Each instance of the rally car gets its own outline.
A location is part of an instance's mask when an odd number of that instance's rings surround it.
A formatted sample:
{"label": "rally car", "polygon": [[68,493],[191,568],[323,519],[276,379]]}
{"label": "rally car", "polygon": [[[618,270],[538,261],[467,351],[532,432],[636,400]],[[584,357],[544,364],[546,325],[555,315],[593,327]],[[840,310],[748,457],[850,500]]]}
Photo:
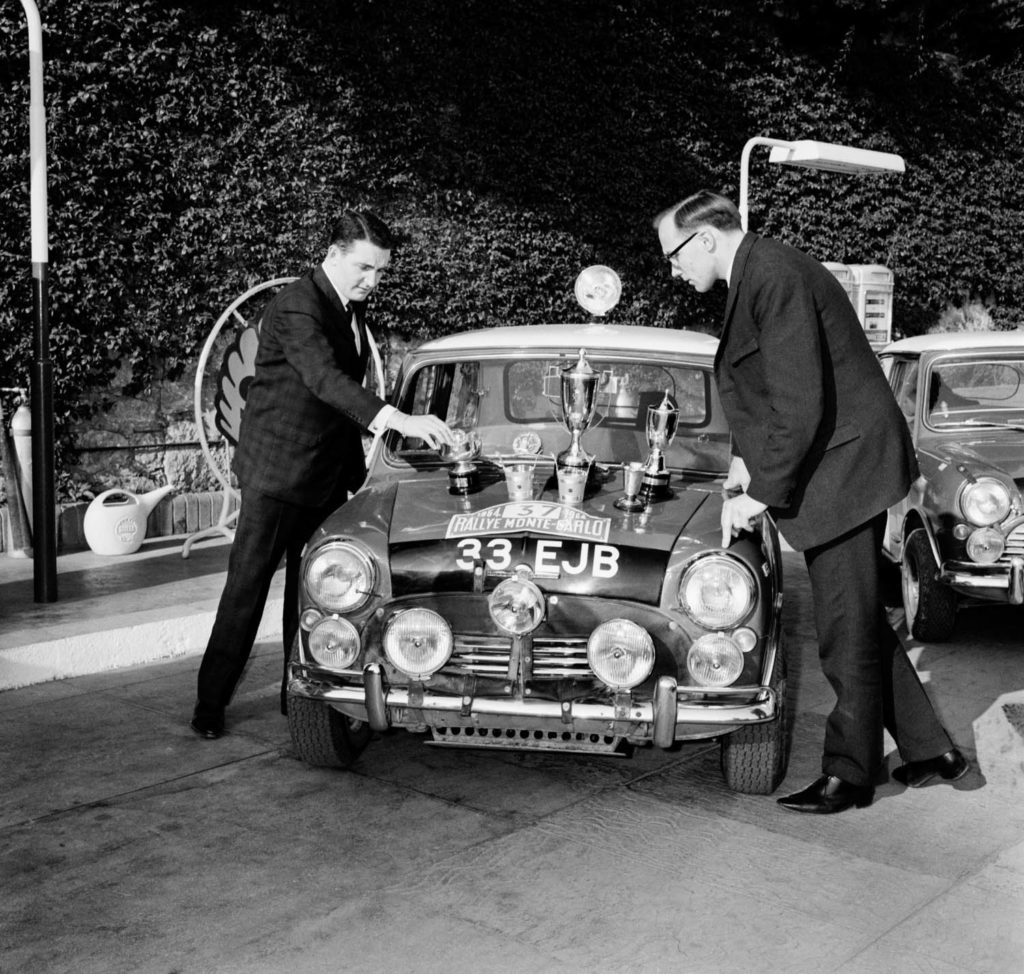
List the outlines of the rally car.
{"label": "rally car", "polygon": [[[739,792],[770,794],[784,777],[790,747],[785,718],[786,665],[780,625],[782,590],[778,535],[768,517],[722,549],[720,515],[731,441],[712,378],[716,338],[692,332],[596,324],[501,328],[457,334],[427,343],[405,357],[392,402],[406,413],[434,412],[460,433],[459,450],[440,452],[390,431],[371,448],[364,487],[324,522],[307,545],[301,569],[301,625],[288,668],[288,720],[294,751],[311,765],[349,767],[374,737],[381,748],[394,728],[416,733],[429,745],[626,755],[637,746],[673,747],[679,741],[718,739],[725,782]],[[566,401],[566,379],[583,370],[594,394],[586,410]],[[564,456],[586,456],[579,495],[562,476]]]}
{"label": "rally car", "polygon": [[925,641],[943,641],[951,635],[959,607],[1000,603],[1020,606],[1024,600],[1024,384],[1024,331],[932,334],[900,340],[884,348],[880,356],[896,398],[910,426],[922,474],[905,500],[890,509],[883,551],[900,569],[903,606],[910,635]]}

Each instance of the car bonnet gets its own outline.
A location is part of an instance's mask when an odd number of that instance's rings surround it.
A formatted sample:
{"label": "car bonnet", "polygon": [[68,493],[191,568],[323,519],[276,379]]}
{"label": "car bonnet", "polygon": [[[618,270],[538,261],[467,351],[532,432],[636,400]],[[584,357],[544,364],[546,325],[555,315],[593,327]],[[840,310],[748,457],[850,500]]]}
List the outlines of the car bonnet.
{"label": "car bonnet", "polygon": [[[452,495],[443,483],[433,478],[398,484],[389,532],[389,554],[394,595],[398,596],[433,591],[472,591],[476,564],[493,574],[509,573],[524,564],[546,590],[657,603],[670,553],[682,532],[717,490],[676,488],[673,497],[653,504],[647,514],[624,514],[613,506],[622,490],[603,489],[576,508],[559,505],[556,490],[546,484],[533,501],[509,501],[504,481],[494,482],[472,496]],[[705,530],[718,527],[718,512],[709,513]]]}

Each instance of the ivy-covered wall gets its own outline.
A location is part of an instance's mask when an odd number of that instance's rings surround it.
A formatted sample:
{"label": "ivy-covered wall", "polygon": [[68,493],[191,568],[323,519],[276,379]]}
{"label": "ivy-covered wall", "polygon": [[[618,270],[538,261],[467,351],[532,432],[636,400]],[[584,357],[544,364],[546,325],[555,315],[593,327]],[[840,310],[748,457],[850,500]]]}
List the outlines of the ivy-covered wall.
{"label": "ivy-covered wall", "polygon": [[[741,147],[752,135],[821,139],[898,152],[908,160],[906,175],[859,179],[773,167],[756,151],[751,166],[751,228],[790,240],[824,260],[886,264],[896,272],[896,324],[907,333],[921,332],[951,304],[984,299],[998,328],[1024,321],[1022,31],[1019,0],[993,0],[967,5],[949,0],[758,0],[260,0],[232,3],[142,0],[41,0],[49,135],[50,305],[63,490],[80,424],[121,396],[152,395],[156,382],[190,376],[209,327],[231,299],[258,281],[300,271],[321,255],[331,214],[344,205],[374,206],[408,237],[375,300],[378,327],[409,340],[485,325],[576,319],[571,283],[583,265],[612,264],[624,279],[619,321],[716,331],[722,304],[671,284],[649,223],[654,212],[702,186],[737,196]],[[29,244],[27,36],[20,4],[7,4],[0,17],[0,386],[26,386],[33,348]]]}

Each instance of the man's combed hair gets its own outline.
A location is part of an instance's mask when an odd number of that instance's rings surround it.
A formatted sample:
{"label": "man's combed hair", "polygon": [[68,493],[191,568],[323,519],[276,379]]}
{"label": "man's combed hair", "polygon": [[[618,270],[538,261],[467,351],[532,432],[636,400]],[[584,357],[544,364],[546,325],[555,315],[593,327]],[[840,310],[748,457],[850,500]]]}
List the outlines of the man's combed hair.
{"label": "man's combed hair", "polygon": [[377,247],[390,251],[398,245],[398,238],[382,220],[370,210],[359,210],[347,209],[341,213],[331,232],[330,244],[338,247],[345,252],[357,241],[365,240]]}
{"label": "man's combed hair", "polygon": [[734,230],[743,229],[738,209],[732,201],[725,197],[706,190],[701,190],[677,204],[659,213],[652,222],[656,228],[665,217],[672,214],[676,228],[681,230],[692,229],[701,225],[709,225],[720,230]]}

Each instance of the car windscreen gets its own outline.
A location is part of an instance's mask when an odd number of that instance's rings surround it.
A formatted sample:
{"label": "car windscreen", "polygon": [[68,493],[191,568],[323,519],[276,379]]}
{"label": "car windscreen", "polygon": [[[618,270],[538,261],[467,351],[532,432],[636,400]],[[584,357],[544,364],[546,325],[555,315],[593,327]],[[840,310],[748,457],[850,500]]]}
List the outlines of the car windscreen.
{"label": "car windscreen", "polygon": [[925,413],[927,424],[936,430],[970,427],[1018,427],[1024,423],[1024,357],[987,357],[964,360],[939,359],[933,363],[926,380],[927,398]]}
{"label": "car windscreen", "polygon": [[[576,361],[575,354],[562,357],[485,358],[423,365],[408,377],[399,407],[405,412],[438,414],[453,428],[476,434],[484,457],[505,458],[526,451],[549,457],[567,448],[571,436],[562,418],[562,373]],[[596,357],[587,360],[595,375],[594,412],[589,426],[582,436],[583,447],[605,465],[645,460],[650,452],[647,434],[649,413],[660,408],[678,409],[677,433],[665,453],[668,467],[717,474],[729,469],[729,435],[709,367],[697,365]],[[412,461],[429,451],[420,440],[395,438],[390,445],[393,456]]]}

